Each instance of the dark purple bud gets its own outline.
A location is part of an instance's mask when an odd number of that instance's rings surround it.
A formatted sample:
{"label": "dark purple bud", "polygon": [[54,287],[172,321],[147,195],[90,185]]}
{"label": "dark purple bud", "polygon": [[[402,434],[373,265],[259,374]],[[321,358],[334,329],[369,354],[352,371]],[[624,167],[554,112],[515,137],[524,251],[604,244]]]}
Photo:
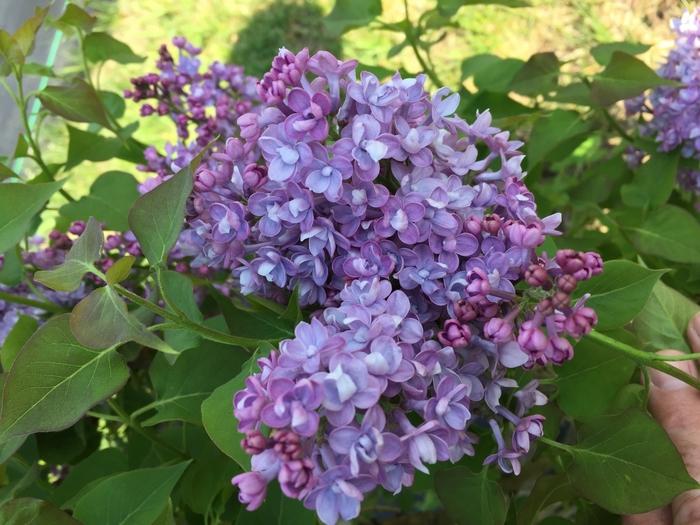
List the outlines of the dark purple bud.
{"label": "dark purple bud", "polygon": [[545,298],[540,301],[537,306],[537,311],[546,316],[552,314],[554,310],[554,307],[551,298]]}
{"label": "dark purple bud", "polygon": [[603,262],[601,257],[598,253],[594,252],[584,252],[582,256],[584,264],[589,271],[591,276],[599,275],[603,270]]}
{"label": "dark purple bud", "polygon": [[566,306],[570,303],[570,296],[562,291],[557,291],[551,298],[552,302],[552,306],[556,309],[560,309]]}
{"label": "dark purple bud", "polygon": [[525,279],[528,284],[533,287],[540,287],[546,290],[550,289],[552,285],[548,272],[541,266],[533,263],[528,268],[525,273]]}
{"label": "dark purple bud", "polygon": [[141,106],[140,111],[140,115],[143,117],[149,116],[153,114],[155,112],[155,108],[149,104],[145,104]]}
{"label": "dark purple bud", "polygon": [[471,338],[471,332],[469,326],[454,319],[448,319],[445,323],[442,331],[439,332],[437,338],[443,345],[455,348],[464,348],[468,345]]}
{"label": "dark purple bud", "polygon": [[577,280],[571,275],[565,274],[560,276],[557,280],[557,288],[561,291],[567,294],[571,294],[575,290],[577,285]]}
{"label": "dark purple bud", "polygon": [[84,221],[78,220],[79,221],[75,221],[70,225],[69,230],[69,232],[74,234],[76,235],[80,235],[84,232],[86,225]]}
{"label": "dark purple bud", "polygon": [[571,314],[566,320],[564,324],[566,330],[572,337],[579,338],[588,334],[597,323],[597,316],[595,311],[591,308],[583,306],[585,307],[575,308]]}
{"label": "dark purple bud", "polygon": [[303,452],[299,435],[292,431],[286,430],[279,431],[275,431],[270,435],[273,442],[273,447],[275,451],[283,461],[289,461],[299,459],[301,458]]}
{"label": "dark purple bud", "polygon": [[513,336],[513,327],[512,323],[501,318],[497,317],[493,317],[484,325],[484,335],[495,342],[504,342],[512,340]]}
{"label": "dark purple bud", "polygon": [[476,309],[471,303],[464,299],[461,299],[454,304],[455,316],[459,322],[463,324],[476,319],[478,314]]}
{"label": "dark purple bud", "polygon": [[550,338],[551,352],[551,361],[556,364],[561,364],[571,359],[574,353],[571,343],[564,337],[555,336]]}
{"label": "dark purple bud", "polygon": [[502,220],[500,216],[496,214],[490,214],[486,215],[482,221],[482,227],[484,231],[492,235],[497,235],[501,228],[503,224]]}
{"label": "dark purple bud", "polygon": [[250,455],[254,455],[259,454],[268,448],[268,440],[259,430],[252,430],[245,433],[247,434],[241,441],[241,446],[246,453]]}

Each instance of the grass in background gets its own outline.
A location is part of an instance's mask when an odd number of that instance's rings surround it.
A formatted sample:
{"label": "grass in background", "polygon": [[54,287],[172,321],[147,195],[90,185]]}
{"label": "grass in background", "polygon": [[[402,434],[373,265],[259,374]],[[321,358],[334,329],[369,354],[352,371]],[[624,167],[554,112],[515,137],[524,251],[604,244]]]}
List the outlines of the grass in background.
{"label": "grass in background", "polygon": [[[203,48],[202,61],[224,60],[232,55],[245,63],[254,75],[267,70],[270,58],[278,47],[285,45],[291,49],[307,46],[314,49],[325,46],[367,64],[375,64],[393,69],[402,67],[411,72],[418,72],[420,67],[408,46],[391,58],[387,58],[388,51],[403,40],[401,35],[367,27],[348,32],[339,43],[330,39],[323,31],[320,17],[332,10],[333,0],[287,0],[281,4],[274,0],[237,0],[233,2],[214,0],[115,0],[93,0],[89,6],[97,11],[102,29],[129,44],[135,52],[146,57],[145,63],[123,66],[108,62],[100,73],[100,88],[120,92],[129,87],[129,79],[153,70],[158,47],[176,35],[182,35]],[[489,53],[526,59],[532,54],[541,51],[555,51],[562,60],[585,60],[587,49],[598,42],[625,40],[656,44],[644,58],[651,64],[659,63],[669,46],[668,19],[681,13],[682,5],[671,0],[532,0],[533,8],[511,9],[498,6],[475,6],[462,8],[455,18],[458,27],[445,29],[445,37],[431,51],[440,79],[455,87],[460,81],[460,64],[464,58],[477,53]],[[135,138],[160,148],[175,136],[174,127],[163,117],[138,118],[138,106],[128,101],[124,122],[141,121]],[[116,169],[135,171],[132,166],[117,160],[98,164],[86,162],[74,169],[66,188],[76,196],[85,194],[96,177],[107,170]],[[65,130],[48,121],[41,135],[49,157],[56,161],[64,160],[67,143]],[[403,0],[383,0],[383,20],[390,22],[403,20],[404,15]],[[414,19],[434,5],[434,0],[410,0],[410,15]],[[68,42],[63,47],[64,62],[77,61],[75,46]]]}

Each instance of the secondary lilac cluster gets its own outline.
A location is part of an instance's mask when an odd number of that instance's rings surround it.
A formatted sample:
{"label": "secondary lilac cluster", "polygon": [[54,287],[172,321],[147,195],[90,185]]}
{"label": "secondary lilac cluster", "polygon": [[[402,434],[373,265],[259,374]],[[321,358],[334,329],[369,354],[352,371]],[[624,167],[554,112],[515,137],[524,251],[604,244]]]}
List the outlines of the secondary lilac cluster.
{"label": "secondary lilac cluster", "polygon": [[147,164],[140,168],[145,171],[155,172],[157,176],[147,182],[143,189],[147,190],[158,184],[161,180],[188,164],[202,148],[218,137],[230,137],[236,129],[236,118],[251,111],[257,103],[256,78],[245,75],[242,66],[226,64],[216,61],[201,72],[200,50],[182,37],[176,37],[171,41],[179,53],[176,61],[165,44],[159,48],[159,58],[156,63],[158,73],[151,73],[132,79],[132,88],[125,91],[124,96],[142,104],[140,112],[143,117],[154,115],[170,117],[177,129],[178,141],[174,144],[165,144],[165,156],[160,155],[153,146],[146,149],[145,154]]}
{"label": "secondary lilac cluster", "polygon": [[[66,256],[77,238],[83,233],[85,226],[84,221],[74,221],[65,232],[55,229],[50,232],[46,239],[39,236],[31,238],[29,250],[22,252],[22,262],[28,276],[37,270],[49,270],[63,263]],[[102,285],[102,281],[90,273],[77,290],[70,292],[54,291],[32,280],[30,287],[25,281],[14,285],[0,284],[0,292],[22,299],[47,303],[69,310],[97,286]],[[105,272],[119,259],[127,255],[141,257],[141,251],[135,236],[130,232],[112,232],[107,234],[104,243],[102,256],[94,263],[97,268]],[[28,305],[0,298],[0,347],[22,314],[34,318],[41,322],[48,312],[39,306]],[[180,261],[176,264],[184,265],[183,272],[187,269],[185,261]],[[0,270],[4,262],[0,255]]]}
{"label": "secondary lilac cluster", "polygon": [[228,139],[224,150],[197,171],[181,245],[196,255],[192,265],[231,271],[243,293],[279,298],[297,288],[302,305],[322,306],[310,323],[298,324],[294,339],[282,342],[278,351],[259,361],[261,372],[248,378],[245,389],[235,395],[234,412],[246,437],[242,446],[252,457],[252,470],[234,478],[241,500],[254,510],[264,499],[268,482],[276,478],[285,494],[316,510],[324,524],[357,517],[364,494],[379,485],[395,493],[412,482],[414,472],[438,461],[456,460],[473,451],[472,423],[490,427],[497,447],[487,461],[516,474],[533,438],[542,434],[542,417],[528,411],[546,400],[534,382],[522,387],[506,373],[512,368],[562,363],[574,355],[568,337],[581,338],[596,324],[595,312],[571,297],[578,283],[603,271],[599,255],[560,249],[552,258],[535,253],[549,235],[555,235],[560,215],[539,218],[533,196],[523,183],[521,143],[493,126],[489,112],[479,113],[471,124],[454,115],[460,97],[443,87],[431,97],[424,88],[424,76],[404,80],[398,74],[384,83],[366,71],[357,76],[355,61],[340,61],[327,52],[294,54],[282,49],[257,88],[265,109],[238,118],[239,135]]}
{"label": "secondary lilac cluster", "polygon": [[[677,84],[657,87],[648,97],[643,95],[625,102],[628,115],[640,115],[640,130],[643,135],[654,137],[661,151],[671,151],[679,148],[684,158],[700,159],[700,53],[700,7],[690,11],[685,11],[680,19],[672,19],[671,26],[676,35],[675,46],[670,52],[665,63],[657,70],[660,77],[677,82]],[[679,183],[684,189],[700,194],[700,169],[684,167],[679,172]]]}

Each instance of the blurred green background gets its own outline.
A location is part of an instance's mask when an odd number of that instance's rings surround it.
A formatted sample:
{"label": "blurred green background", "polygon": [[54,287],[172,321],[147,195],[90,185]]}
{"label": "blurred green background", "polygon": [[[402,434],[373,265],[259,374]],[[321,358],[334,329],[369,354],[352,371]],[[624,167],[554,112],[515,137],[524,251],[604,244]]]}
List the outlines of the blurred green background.
{"label": "blurred green background", "polygon": [[[105,64],[99,74],[99,88],[120,92],[129,87],[129,79],[153,70],[158,47],[180,34],[203,48],[203,64],[216,60],[230,60],[245,66],[248,73],[259,76],[267,70],[270,61],[281,46],[294,50],[307,46],[313,50],[324,48],[346,57],[358,58],[361,63],[395,69],[401,67],[411,73],[419,73],[420,67],[409,46],[401,47],[402,35],[381,30],[375,24],[351,31],[338,38],[328,33],[321,19],[333,9],[334,0],[237,0],[230,2],[215,0],[94,0],[87,5],[98,15],[100,28],[129,44],[136,53],[146,57],[145,63],[123,66],[112,62]],[[562,61],[576,62],[575,68],[586,68],[587,50],[596,43],[620,40],[635,41],[654,45],[642,58],[651,65],[658,64],[671,45],[669,19],[680,14],[683,7],[680,2],[668,0],[532,0],[533,7],[516,9],[479,5],[462,7],[454,19],[456,24],[435,35],[441,39],[431,50],[432,61],[440,78],[453,88],[459,87],[461,62],[475,53],[492,53],[500,56],[526,59],[535,52],[555,51]],[[138,105],[128,102],[124,122],[141,121],[136,138],[161,150],[164,143],[176,139],[172,125],[164,118],[138,118]],[[97,165],[86,162],[75,169],[67,188],[75,195],[83,194],[99,174],[110,169],[134,169],[117,161]],[[67,137],[60,125],[48,122],[42,132],[42,141],[49,159],[60,161],[65,154]],[[383,0],[382,22],[397,22],[404,18],[403,0]],[[412,19],[434,6],[434,0],[409,0],[407,4]],[[76,51],[74,42],[63,43],[63,60],[70,69]]]}

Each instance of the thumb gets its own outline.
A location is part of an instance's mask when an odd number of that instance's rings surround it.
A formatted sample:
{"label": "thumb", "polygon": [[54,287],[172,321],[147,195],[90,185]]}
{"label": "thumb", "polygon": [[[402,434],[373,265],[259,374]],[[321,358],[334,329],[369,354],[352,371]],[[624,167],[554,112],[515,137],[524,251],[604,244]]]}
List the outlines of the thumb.
{"label": "thumb", "polygon": [[[681,455],[691,476],[700,481],[700,392],[679,380],[656,370],[650,370],[651,383],[650,388],[649,407],[653,415],[666,431]],[[700,523],[700,490],[692,490],[678,496],[673,503],[674,525],[688,525]],[[688,338],[694,352],[700,352],[700,313],[692,319],[688,329]],[[698,377],[698,371],[693,361],[676,361],[668,363],[692,376]],[[665,355],[677,355],[682,353],[675,350],[665,350],[658,353]]]}

